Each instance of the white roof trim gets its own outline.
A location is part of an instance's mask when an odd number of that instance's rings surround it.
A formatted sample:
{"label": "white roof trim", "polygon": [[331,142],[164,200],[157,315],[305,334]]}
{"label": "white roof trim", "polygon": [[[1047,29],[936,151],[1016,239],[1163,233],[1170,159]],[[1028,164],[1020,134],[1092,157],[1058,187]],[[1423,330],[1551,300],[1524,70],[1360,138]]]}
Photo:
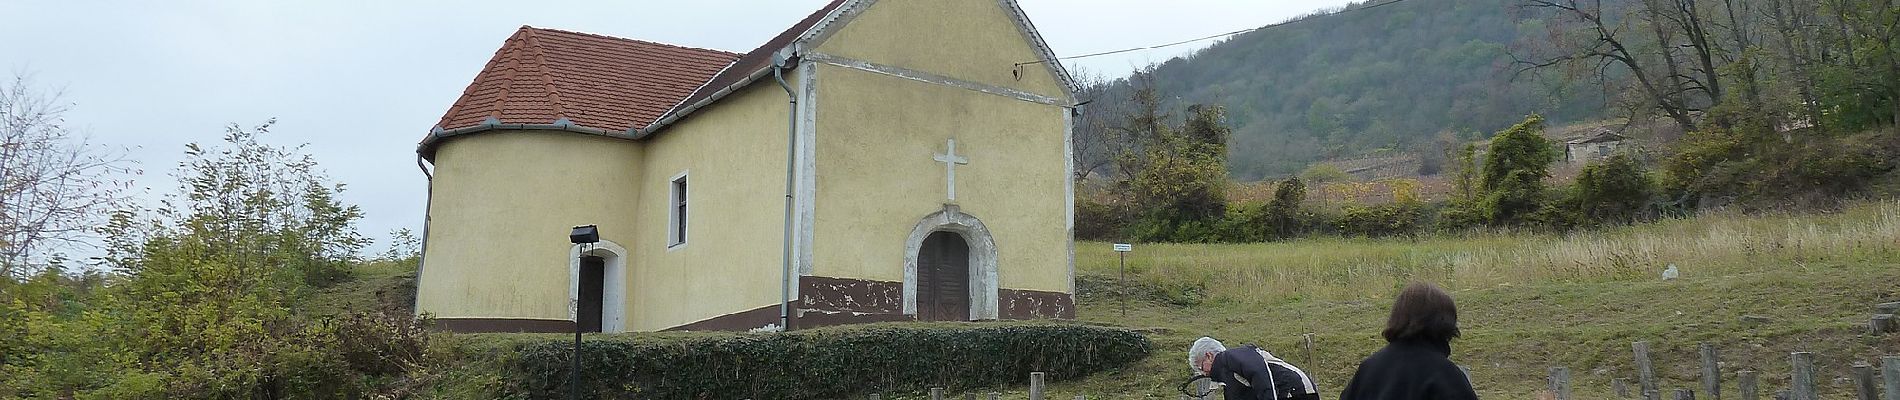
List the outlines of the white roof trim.
{"label": "white roof trim", "polygon": [[832,11],[822,19],[811,26],[788,46],[798,54],[802,54],[804,48],[810,47],[822,42],[836,32],[864,10],[869,8],[876,0],[848,0]]}
{"label": "white roof trim", "polygon": [[1012,18],[1021,32],[1029,39],[1031,43],[1038,51],[1043,63],[1056,78],[1069,92],[1071,98],[1081,89],[1036,29],[1016,0],[998,0],[1005,10],[1011,13]]}
{"label": "white roof trim", "polygon": [[[1019,30],[1036,50],[1043,64],[1066,90],[1070,102],[1081,89],[1033,25],[1024,11],[1015,0],[998,0]],[[829,13],[784,48],[778,49],[779,53],[794,56],[802,55],[804,49],[822,42],[860,13],[872,5],[877,0],[848,0]],[[749,76],[727,88],[721,89],[729,93],[716,93],[693,105],[684,104],[685,99],[641,129],[632,130],[628,133],[637,139],[647,137],[700,107],[714,103],[732,92],[757,80],[759,72],[754,70]],[[701,91],[710,89],[710,79],[685,98],[689,99]],[[736,59],[725,68],[736,66]],[[773,66],[766,66],[760,71],[769,70]],[[725,73],[723,69],[714,76]]]}

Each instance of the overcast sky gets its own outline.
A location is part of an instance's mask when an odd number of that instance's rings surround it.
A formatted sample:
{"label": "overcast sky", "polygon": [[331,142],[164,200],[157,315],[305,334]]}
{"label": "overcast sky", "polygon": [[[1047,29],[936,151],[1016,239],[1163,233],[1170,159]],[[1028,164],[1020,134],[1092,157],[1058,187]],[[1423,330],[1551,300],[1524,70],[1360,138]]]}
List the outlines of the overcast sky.
{"label": "overcast sky", "polygon": [[[426,182],[415,164],[414,146],[456,98],[507,36],[522,24],[738,52],[748,51],[823,4],[825,0],[579,2],[573,1],[121,1],[2,1],[0,14],[9,16],[0,31],[0,72],[29,72],[39,87],[64,90],[66,101],[74,104],[67,121],[100,142],[133,147],[131,155],[145,171],[137,185],[162,193],[174,185],[167,174],[181,158],[184,143],[218,141],[227,123],[251,126],[276,117],[272,143],[305,144],[334,179],[349,185],[343,200],[364,207],[363,233],[382,241],[393,228],[421,229]],[[1022,5],[1057,55],[1075,55],[1172,42],[1271,23],[1349,2],[1338,0],[1021,0]],[[1138,66],[1189,53],[1214,41],[1065,62],[1099,74],[1119,76]]]}

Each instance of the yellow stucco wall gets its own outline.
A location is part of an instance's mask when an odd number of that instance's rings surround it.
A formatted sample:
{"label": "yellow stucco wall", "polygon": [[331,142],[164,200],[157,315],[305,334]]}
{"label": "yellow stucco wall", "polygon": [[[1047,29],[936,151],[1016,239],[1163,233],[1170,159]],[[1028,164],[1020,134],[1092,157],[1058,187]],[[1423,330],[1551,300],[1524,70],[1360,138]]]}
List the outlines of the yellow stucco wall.
{"label": "yellow stucco wall", "polygon": [[599,224],[605,239],[625,243],[635,219],[622,210],[640,177],[629,168],[639,145],[634,142],[568,132],[542,131],[500,131],[457,137],[443,143],[436,153],[424,271],[418,286],[417,309],[442,318],[520,318],[568,320],[570,245],[565,238],[571,226],[587,224]]}
{"label": "yellow stucco wall", "polygon": [[[451,138],[437,148],[425,266],[418,290],[418,310],[442,317],[568,319],[569,278],[567,229],[574,224],[600,224],[603,237],[626,248],[626,329],[636,331],[659,330],[778,303],[787,106],[785,93],[769,78],[752,85],[640,142],[617,140],[569,132],[501,131]],[[958,167],[958,202],[963,211],[981,219],[995,238],[1001,288],[1070,292],[1063,107],[818,63],[816,98],[816,185],[812,275],[901,282],[905,239],[919,219],[943,208],[944,165],[931,159],[952,136],[971,164]],[[1069,100],[1067,93],[1045,68],[1030,65],[1018,79],[1009,64],[1038,56],[994,0],[880,0],[817,47],[823,53]],[[667,247],[670,182],[683,171],[689,177],[689,234],[685,246]]]}
{"label": "yellow stucco wall", "polygon": [[[957,166],[956,201],[963,212],[980,218],[993,236],[998,252],[999,283],[1002,288],[1070,292],[1069,245],[1064,108],[956,87],[918,81],[819,63],[817,79],[816,167],[817,173],[813,275],[901,282],[906,238],[921,218],[943,209],[945,198],[945,165],[932,157],[946,151],[946,139],[956,138],[958,154],[967,157],[970,164]],[[1065,99],[1069,97],[1045,68],[1031,66],[1020,82],[1010,74],[1010,64],[1039,57],[994,0],[880,0],[816,49],[826,54]]]}
{"label": "yellow stucco wall", "polygon": [[[690,116],[648,140],[636,167],[643,180],[630,204],[640,204],[633,212],[636,226],[630,242],[622,242],[634,255],[629,264],[635,290],[629,294],[630,330],[659,330],[727,314],[778,304],[783,230],[786,132],[789,109],[785,92],[768,78]],[[688,172],[689,212],[688,239],[685,246],[668,250],[666,232],[671,179],[682,172]]]}
{"label": "yellow stucco wall", "polygon": [[848,58],[925,71],[953,78],[1012,88],[1055,98],[1068,98],[1068,93],[1043,64],[1024,65],[1021,80],[1012,75],[1016,63],[1036,60],[1040,58],[1032,43],[1016,28],[1010,14],[996,0],[879,0],[815,48],[817,52]]}
{"label": "yellow stucco wall", "polygon": [[[768,82],[745,89],[642,142],[616,140],[569,132],[499,131],[452,138],[438,148],[425,271],[418,289],[418,310],[444,318],[525,318],[567,320],[570,285],[568,227],[581,224],[599,224],[603,238],[626,248],[626,329],[634,331],[660,330],[737,312],[778,304],[779,294],[787,104],[784,92]],[[688,177],[688,239],[683,246],[668,246],[670,182],[683,171]]]}

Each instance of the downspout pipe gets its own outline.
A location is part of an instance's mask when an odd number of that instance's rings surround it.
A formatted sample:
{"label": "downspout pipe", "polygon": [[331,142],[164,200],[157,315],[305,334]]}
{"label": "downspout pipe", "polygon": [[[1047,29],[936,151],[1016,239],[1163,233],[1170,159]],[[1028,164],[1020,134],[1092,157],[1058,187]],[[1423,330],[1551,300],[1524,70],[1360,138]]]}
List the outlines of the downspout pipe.
{"label": "downspout pipe", "polygon": [[792,255],[793,227],[795,162],[796,150],[796,128],[798,101],[795,92],[785,80],[782,73],[789,65],[788,56],[784,53],[774,54],[773,77],[788,95],[789,108],[788,113],[786,171],[784,201],[784,213],[783,232],[781,301],[779,325],[782,330],[789,331],[789,303],[791,299],[791,287],[793,280]]}
{"label": "downspout pipe", "polygon": [[[419,152],[416,159],[417,166],[425,176],[426,182],[425,211],[424,224],[422,228],[420,252],[417,256],[417,268],[415,282],[422,282],[423,267],[429,238],[429,230],[432,206],[433,182],[433,175],[425,163],[424,158]],[[420,315],[419,304],[419,296],[412,296],[411,310],[412,314]]]}

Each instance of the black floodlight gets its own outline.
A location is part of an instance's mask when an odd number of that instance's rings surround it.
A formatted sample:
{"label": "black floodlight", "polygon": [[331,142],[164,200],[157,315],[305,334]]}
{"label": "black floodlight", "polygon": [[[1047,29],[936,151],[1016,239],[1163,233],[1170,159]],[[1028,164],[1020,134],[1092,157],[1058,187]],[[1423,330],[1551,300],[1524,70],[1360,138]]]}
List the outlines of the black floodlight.
{"label": "black floodlight", "polygon": [[596,225],[583,225],[573,227],[569,236],[571,243],[577,244],[588,243],[597,243],[600,239],[597,227]]}

